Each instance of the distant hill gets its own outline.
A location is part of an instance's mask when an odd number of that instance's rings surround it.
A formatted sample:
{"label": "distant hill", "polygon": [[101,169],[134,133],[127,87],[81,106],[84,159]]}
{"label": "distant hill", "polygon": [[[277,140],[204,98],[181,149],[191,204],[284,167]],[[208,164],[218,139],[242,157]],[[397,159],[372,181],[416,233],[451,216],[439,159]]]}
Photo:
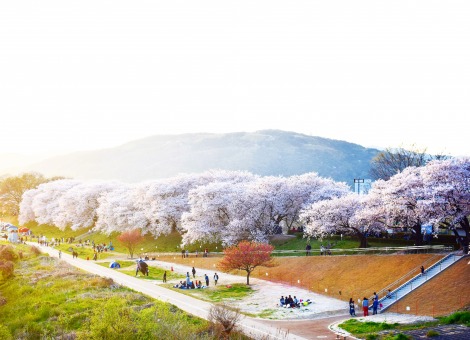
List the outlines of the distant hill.
{"label": "distant hill", "polygon": [[26,171],[37,171],[47,176],[59,175],[80,179],[114,179],[130,182],[137,182],[152,179],[170,177],[182,173],[196,173],[211,169],[246,170],[259,175],[278,175],[289,176],[313,171],[320,175],[351,184],[354,178],[368,178],[370,160],[377,154],[378,150],[366,148],[359,145],[342,141],[277,130],[264,130],[250,133],[245,132],[218,134],[201,133],[174,135],[159,135],[131,142],[114,148],[74,153],[45,160],[28,167]]}

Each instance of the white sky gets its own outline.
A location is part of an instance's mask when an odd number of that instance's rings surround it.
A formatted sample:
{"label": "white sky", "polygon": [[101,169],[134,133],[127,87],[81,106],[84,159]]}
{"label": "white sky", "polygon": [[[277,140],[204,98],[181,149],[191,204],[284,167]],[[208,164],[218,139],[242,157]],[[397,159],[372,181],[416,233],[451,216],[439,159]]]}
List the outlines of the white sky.
{"label": "white sky", "polygon": [[196,132],[226,132],[280,129],[353,142],[364,146],[385,147],[415,144],[432,152],[445,152],[455,155],[470,155],[469,129],[470,117],[470,1],[392,0],[353,1],[349,0],[189,1],[83,1],[8,1],[0,1],[0,152],[53,153],[109,147],[151,135]]}

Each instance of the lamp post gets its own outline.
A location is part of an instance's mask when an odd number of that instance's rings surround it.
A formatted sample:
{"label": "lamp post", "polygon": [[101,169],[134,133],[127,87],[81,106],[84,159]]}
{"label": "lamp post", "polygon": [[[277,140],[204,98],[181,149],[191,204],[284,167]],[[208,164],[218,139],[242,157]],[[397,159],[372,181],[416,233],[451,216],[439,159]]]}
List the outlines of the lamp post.
{"label": "lamp post", "polygon": [[355,191],[357,194],[361,194],[361,183],[364,183],[364,179],[356,179],[355,177],[354,182],[354,187]]}

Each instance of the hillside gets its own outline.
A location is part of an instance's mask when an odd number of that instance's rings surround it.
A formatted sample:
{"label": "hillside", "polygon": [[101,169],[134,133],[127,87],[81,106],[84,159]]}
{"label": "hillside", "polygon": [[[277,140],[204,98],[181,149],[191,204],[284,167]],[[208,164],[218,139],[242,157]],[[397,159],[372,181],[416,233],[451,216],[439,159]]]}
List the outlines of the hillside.
{"label": "hillside", "polygon": [[37,171],[47,176],[59,175],[81,179],[115,179],[130,182],[137,182],[150,179],[170,177],[180,173],[196,173],[211,169],[244,170],[261,175],[279,175],[288,176],[310,172],[316,172],[321,176],[344,182],[351,183],[353,178],[368,178],[369,161],[375,156],[378,150],[365,148],[359,145],[341,141],[276,130],[266,130],[249,133],[245,132],[221,134],[210,134],[206,133],[173,135],[159,135],[131,142],[114,148],[69,154],[48,159],[30,166],[23,170]]}
{"label": "hillside", "polygon": [[[369,255],[292,257],[276,258],[278,266],[271,268],[257,268],[251,276],[267,280],[289,284],[301,287],[320,294],[325,294],[347,302],[351,296],[355,300],[371,296],[374,291],[378,291],[395,281],[413,269],[417,268],[428,259],[434,256],[434,254],[420,254],[416,255]],[[174,258],[170,257],[167,261],[190,264],[199,267],[215,270],[217,263],[220,259],[215,257],[209,258],[191,258],[183,259],[178,257]],[[241,272],[240,275],[247,275]],[[164,260],[161,256],[159,260]]]}
{"label": "hillside", "polygon": [[[426,315],[437,316],[446,315],[456,310],[470,305],[470,286],[467,281],[470,277],[470,258],[467,257],[446,270],[432,280],[426,283],[415,291],[411,293],[399,302],[398,306],[392,307],[391,311],[398,311],[401,313],[409,313],[417,315]],[[410,307],[410,311],[405,310],[408,305]]]}

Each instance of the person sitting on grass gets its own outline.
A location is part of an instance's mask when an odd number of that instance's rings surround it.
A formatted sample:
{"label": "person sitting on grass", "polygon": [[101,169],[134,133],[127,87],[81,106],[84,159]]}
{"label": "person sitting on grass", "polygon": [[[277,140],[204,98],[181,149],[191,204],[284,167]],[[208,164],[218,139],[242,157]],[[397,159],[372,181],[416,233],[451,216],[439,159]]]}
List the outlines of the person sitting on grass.
{"label": "person sitting on grass", "polygon": [[285,301],[284,296],[281,296],[280,301],[280,306],[283,307],[284,307],[285,303]]}

